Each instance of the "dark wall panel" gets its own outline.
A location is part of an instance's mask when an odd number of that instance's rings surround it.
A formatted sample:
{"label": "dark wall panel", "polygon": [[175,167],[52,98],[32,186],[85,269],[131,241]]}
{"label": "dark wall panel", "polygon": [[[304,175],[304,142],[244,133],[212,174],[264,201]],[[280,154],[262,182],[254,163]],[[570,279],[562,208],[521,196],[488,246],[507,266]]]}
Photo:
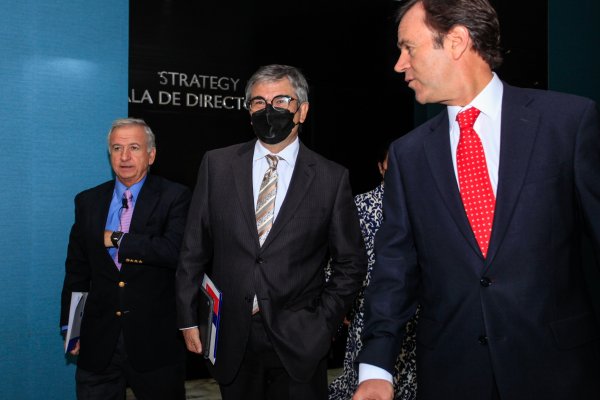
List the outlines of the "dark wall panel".
{"label": "dark wall panel", "polygon": [[[157,134],[158,157],[153,171],[193,187],[198,166],[205,151],[253,138],[248,113],[240,107],[247,78],[261,65],[279,63],[297,66],[305,73],[310,85],[310,112],[300,137],[304,143],[321,154],[350,168],[353,190],[357,193],[372,189],[379,181],[375,155],[380,145],[412,128],[412,93],[405,87],[402,77],[392,71],[395,60],[395,28],[392,18],[394,2],[322,1],[287,2],[264,1],[196,2],[131,0],[130,5],[130,115],[145,118]],[[224,105],[218,106],[218,96],[227,97]],[[212,104],[205,104],[206,96],[212,96]],[[210,79],[223,84],[210,86]]]}

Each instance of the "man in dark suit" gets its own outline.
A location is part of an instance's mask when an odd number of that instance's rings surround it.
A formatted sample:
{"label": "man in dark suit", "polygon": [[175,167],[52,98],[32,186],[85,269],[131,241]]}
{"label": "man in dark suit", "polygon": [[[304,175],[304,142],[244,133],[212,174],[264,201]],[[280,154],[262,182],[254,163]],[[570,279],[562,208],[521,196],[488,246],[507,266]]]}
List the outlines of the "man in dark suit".
{"label": "man in dark suit", "polygon": [[584,281],[580,246],[582,235],[589,234],[597,256],[600,249],[600,122],[598,108],[593,101],[572,95],[513,87],[501,81],[492,70],[501,62],[498,19],[488,0],[409,0],[399,12],[398,43],[401,53],[395,68],[404,78],[420,103],[440,103],[448,106],[444,112],[392,143],[385,180],[384,221],[375,239],[376,263],[366,297],[366,320],[362,352],[359,357],[359,387],[353,399],[393,399],[391,375],[406,321],[414,314],[417,304],[421,305],[417,337],[418,399],[462,399],[544,400],[589,399],[600,397],[599,332]]}
{"label": "man in dark suit", "polygon": [[[206,343],[200,343],[197,316],[198,297],[203,274],[208,272],[216,285],[222,292],[222,306],[216,363],[209,369],[219,383],[224,400],[251,399],[327,399],[326,357],[333,337],[359,289],[366,270],[366,255],[346,169],[309,150],[298,140],[298,131],[308,112],[307,81],[295,67],[270,64],[259,69],[249,80],[246,89],[246,101],[257,140],[207,152],[201,164],[188,218],[177,275],[177,294],[179,321],[189,350],[198,353]],[[329,280],[325,280],[325,267],[330,258],[333,272]],[[271,195],[263,198],[267,190]]]}
{"label": "man in dark suit", "polygon": [[89,293],[82,322],[80,339],[71,354],[78,354],[76,378],[78,399],[95,400],[124,399],[126,385],[130,386],[138,399],[185,399],[184,368],[185,347],[176,323],[175,288],[175,271],[191,195],[187,187],[147,173],[156,156],[154,133],[142,119],[118,119],[113,124],[107,137],[111,164],[117,178],[80,193],[75,197],[75,221],[70,234],[66,265],[66,274],[62,293],[61,326],[67,325],[71,292],[82,291]]}

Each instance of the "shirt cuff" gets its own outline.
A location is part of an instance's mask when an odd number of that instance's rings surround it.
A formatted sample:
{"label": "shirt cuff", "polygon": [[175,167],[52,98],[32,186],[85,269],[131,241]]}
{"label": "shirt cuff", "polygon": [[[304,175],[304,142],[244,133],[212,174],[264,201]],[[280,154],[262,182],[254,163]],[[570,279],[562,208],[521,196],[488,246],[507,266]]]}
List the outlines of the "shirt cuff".
{"label": "shirt cuff", "polygon": [[366,380],[371,379],[381,379],[386,380],[393,384],[393,376],[386,370],[376,366],[363,363],[359,363],[359,384]]}
{"label": "shirt cuff", "polygon": [[188,330],[194,328],[198,328],[198,326],[192,326],[188,327],[180,328],[181,331],[186,330]]}

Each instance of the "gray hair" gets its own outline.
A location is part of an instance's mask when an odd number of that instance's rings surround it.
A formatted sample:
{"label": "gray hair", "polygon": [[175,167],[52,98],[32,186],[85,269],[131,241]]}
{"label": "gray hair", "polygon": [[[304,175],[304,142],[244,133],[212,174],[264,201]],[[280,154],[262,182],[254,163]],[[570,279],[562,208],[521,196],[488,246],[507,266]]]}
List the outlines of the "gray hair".
{"label": "gray hair", "polygon": [[147,144],[147,150],[149,154],[156,147],[155,140],[155,136],[151,129],[143,119],[129,118],[120,118],[122,119],[117,119],[113,122],[108,134],[107,139],[108,145],[108,149],[109,153],[111,152],[110,143],[110,137],[113,131],[118,128],[129,126],[141,126],[146,134]]}
{"label": "gray hair", "polygon": [[246,101],[250,99],[251,91],[253,86],[258,83],[265,82],[275,82],[287,78],[294,90],[299,103],[303,103],[308,102],[308,84],[305,78],[298,68],[286,65],[272,64],[266,66],[262,66],[251,76],[246,85],[245,92]]}

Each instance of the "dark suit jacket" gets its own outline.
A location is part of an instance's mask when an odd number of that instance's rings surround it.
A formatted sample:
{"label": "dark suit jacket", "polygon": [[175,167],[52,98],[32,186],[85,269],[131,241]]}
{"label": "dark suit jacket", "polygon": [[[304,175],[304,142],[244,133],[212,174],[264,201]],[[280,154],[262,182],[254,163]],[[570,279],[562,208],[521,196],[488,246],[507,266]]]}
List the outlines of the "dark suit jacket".
{"label": "dark suit jacket", "polygon": [[119,250],[119,259],[123,267],[118,270],[104,245],[104,231],[115,182],[110,181],[80,193],[75,198],[75,222],[71,230],[66,263],[66,274],[62,294],[61,327],[67,324],[71,291],[89,291],[82,322],[78,366],[89,371],[101,371],[107,366],[112,356],[119,335],[122,331],[127,351],[132,366],[141,372],[180,362],[185,355],[181,334],[177,327],[174,288],[175,271],[191,195],[188,188],[162,178],[148,175],[136,202],[129,233],[123,237]]}
{"label": "dark suit jacket", "polygon": [[364,334],[365,346],[358,360],[392,371],[404,323],[414,314],[417,303],[421,303],[421,313],[417,329],[417,365],[419,399],[489,399],[494,377],[502,399],[590,399],[599,397],[599,332],[586,290],[581,263],[580,239],[584,230],[590,235],[597,255],[600,248],[600,121],[597,107],[592,101],[574,96],[544,91],[521,89],[504,85],[501,126],[501,147],[495,216],[488,257],[484,260],[475,240],[462,204],[452,163],[447,112],[441,114],[393,143],[389,156],[389,168],[385,175],[384,222],[376,237],[376,263],[366,296],[367,318]]}
{"label": "dark suit jacket", "polygon": [[[265,243],[260,248],[255,220],[252,179],[254,141],[208,152],[201,164],[189,214],[177,275],[179,327],[197,326],[196,315],[199,286],[204,272],[209,272],[216,285],[222,292],[222,313],[216,363],[211,372],[220,383],[230,383],[241,363],[249,333],[253,297],[256,292],[265,327],[270,334],[275,348],[289,374],[297,380],[308,380],[313,374],[317,363],[327,355],[333,336],[359,289],[366,270],[366,255],[346,169],[318,155],[301,144],[291,181],[283,204]],[[331,254],[333,273],[329,282],[325,284],[324,269]]]}

